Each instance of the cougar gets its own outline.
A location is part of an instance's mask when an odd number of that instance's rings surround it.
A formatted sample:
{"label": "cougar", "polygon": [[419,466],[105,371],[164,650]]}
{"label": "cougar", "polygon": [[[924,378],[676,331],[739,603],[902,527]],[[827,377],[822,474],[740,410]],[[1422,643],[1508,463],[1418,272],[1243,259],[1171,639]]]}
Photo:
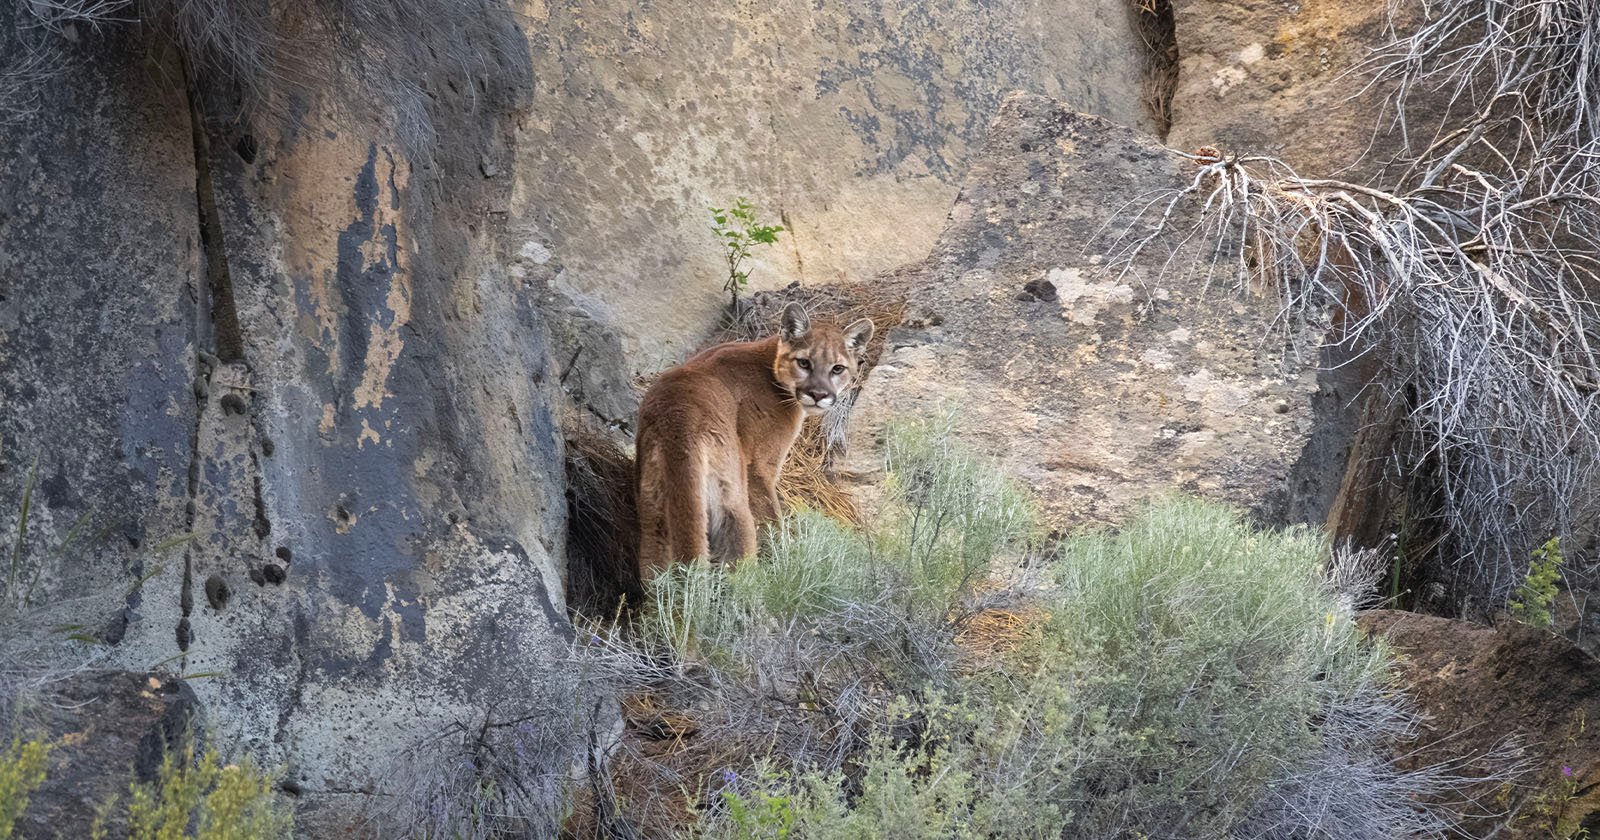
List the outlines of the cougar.
{"label": "cougar", "polygon": [[806,417],[824,414],[852,384],[874,327],[869,319],[860,319],[841,329],[829,324],[814,324],[801,306],[792,302],[784,309],[778,334],[759,341],[719,343],[662,374],[641,402],[637,438],[638,509],[640,525],[639,562],[641,579],[647,581],[674,563],[704,558],[730,564],[756,553],[758,524],[780,516],[777,484],[785,459]]}

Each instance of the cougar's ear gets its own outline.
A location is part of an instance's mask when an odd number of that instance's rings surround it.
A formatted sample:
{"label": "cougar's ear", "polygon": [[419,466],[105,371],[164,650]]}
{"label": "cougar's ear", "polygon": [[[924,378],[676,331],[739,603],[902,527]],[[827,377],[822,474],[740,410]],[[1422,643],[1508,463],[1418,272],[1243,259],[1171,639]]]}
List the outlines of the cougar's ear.
{"label": "cougar's ear", "polygon": [[874,333],[874,325],[869,319],[863,318],[852,323],[844,329],[843,334],[847,345],[851,351],[859,355],[863,352]]}
{"label": "cougar's ear", "polygon": [[802,306],[795,302],[790,302],[783,311],[781,322],[781,336],[786,341],[793,342],[805,336],[810,330],[811,326],[809,317]]}

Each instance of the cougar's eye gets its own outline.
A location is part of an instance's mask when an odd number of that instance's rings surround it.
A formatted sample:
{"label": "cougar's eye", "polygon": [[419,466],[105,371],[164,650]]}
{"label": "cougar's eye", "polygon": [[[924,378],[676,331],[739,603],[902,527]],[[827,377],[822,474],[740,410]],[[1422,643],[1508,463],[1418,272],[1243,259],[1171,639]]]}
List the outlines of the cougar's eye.
{"label": "cougar's eye", "polygon": [[810,360],[803,358],[796,358],[795,361],[798,366],[803,370],[811,370],[811,364]]}
{"label": "cougar's eye", "polygon": [[840,375],[845,372],[846,369],[844,365],[840,364],[836,364],[832,369],[832,375],[836,376]]}

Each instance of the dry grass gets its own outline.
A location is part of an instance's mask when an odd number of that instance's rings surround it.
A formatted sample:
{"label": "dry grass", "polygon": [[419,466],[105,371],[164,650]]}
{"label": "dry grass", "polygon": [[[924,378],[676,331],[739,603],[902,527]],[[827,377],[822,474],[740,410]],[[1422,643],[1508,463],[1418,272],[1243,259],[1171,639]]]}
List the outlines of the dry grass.
{"label": "dry grass", "polygon": [[627,822],[599,818],[593,802],[578,803],[563,829],[563,836],[573,838],[629,837],[660,838],[680,836],[695,826],[698,812],[711,803],[722,784],[722,775],[728,767],[742,766],[745,756],[762,745],[731,743],[724,739],[699,738],[702,726],[692,710],[676,709],[649,690],[623,695],[621,706],[625,729],[622,741],[611,757],[604,774],[604,797],[627,812]]}
{"label": "dry grass", "polygon": [[985,667],[1011,656],[1038,637],[1050,618],[1050,612],[1037,605],[1012,608],[985,608],[960,622],[953,641],[968,658],[970,665],[976,668]]}
{"label": "dry grass", "polygon": [[820,423],[807,425],[791,450],[780,478],[778,489],[780,499],[787,508],[792,509],[803,506],[820,511],[843,522],[859,524],[860,512],[851,494],[834,481],[829,469],[830,454],[825,433]]}

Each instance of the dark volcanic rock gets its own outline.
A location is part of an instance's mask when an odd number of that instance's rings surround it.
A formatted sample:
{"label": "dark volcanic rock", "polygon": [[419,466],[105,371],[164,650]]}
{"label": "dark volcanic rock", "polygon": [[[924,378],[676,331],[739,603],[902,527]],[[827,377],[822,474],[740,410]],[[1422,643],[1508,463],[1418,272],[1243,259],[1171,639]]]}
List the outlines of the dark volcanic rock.
{"label": "dark volcanic rock", "polygon": [[[358,798],[328,793],[371,788],[405,747],[453,722],[571,706],[559,553],[564,521],[562,447],[551,409],[557,385],[545,321],[528,287],[506,276],[503,232],[512,179],[483,177],[480,161],[509,172],[513,121],[532,84],[525,44],[504,4],[480,0],[461,13],[512,49],[473,44],[484,53],[465,63],[448,27],[425,28],[394,62],[407,74],[404,102],[354,84],[266,91],[264,101],[245,109],[220,76],[190,96],[173,49],[139,26],[79,34],[60,75],[37,82],[40,111],[0,117],[0,388],[0,526],[11,534],[32,458],[40,459],[27,553],[48,560],[40,595],[85,595],[62,621],[99,627],[119,611],[117,659],[138,667],[185,650],[187,670],[229,675],[195,684],[217,727],[268,765],[292,764],[308,804],[360,805]],[[0,62],[16,53],[22,11],[0,11]],[[95,545],[53,552],[85,513],[83,536],[111,528]]]}
{"label": "dark volcanic rock", "polygon": [[[154,781],[165,753],[193,733],[203,730],[200,705],[188,684],[164,672],[90,671],[53,683],[48,703],[38,703],[21,711],[33,732],[47,736],[52,744],[45,783],[33,793],[16,830],[23,840],[88,837],[97,807],[117,796],[125,799],[129,783]],[[125,836],[116,820],[126,818],[115,813],[108,827],[110,836]]]}

